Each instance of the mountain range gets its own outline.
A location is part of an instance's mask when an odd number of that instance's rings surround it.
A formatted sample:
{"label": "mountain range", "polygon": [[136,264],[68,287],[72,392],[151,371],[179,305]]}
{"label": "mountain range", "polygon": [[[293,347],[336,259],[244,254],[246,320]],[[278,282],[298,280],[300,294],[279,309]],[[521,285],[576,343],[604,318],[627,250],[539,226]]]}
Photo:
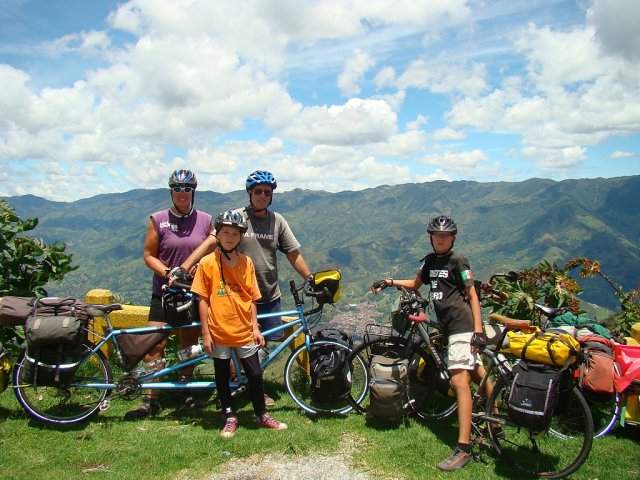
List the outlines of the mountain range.
{"label": "mountain range", "polygon": [[[377,187],[359,191],[330,192],[302,190],[275,193],[273,208],[285,216],[302,246],[302,252],[313,270],[338,266],[343,274],[343,303],[367,302],[366,291],[373,280],[386,276],[398,278],[414,276],[422,258],[431,248],[424,228],[429,218],[440,213],[451,214],[460,227],[455,249],[469,257],[477,278],[485,279],[495,272],[530,267],[545,259],[561,264],[572,257],[583,256],[600,260],[604,272],[627,289],[639,287],[640,257],[640,176],[585,179],[557,181],[536,178],[520,182],[481,183],[469,181],[445,181]],[[39,217],[40,223],[32,234],[48,241],[64,241],[79,268],[67,276],[62,284],[49,286],[50,293],[81,296],[90,288],[109,288],[126,300],[139,304],[148,304],[152,275],[142,262],[142,246],[149,213],[169,207],[170,199],[166,188],[105,194],[70,202],[56,202],[30,195],[5,198],[21,217]],[[223,210],[245,205],[247,201],[246,191],[238,191],[225,194],[198,190],[195,206],[214,215]],[[583,282],[585,300],[612,308],[618,304],[605,282],[596,279]],[[283,286],[292,278],[298,280],[283,256],[279,261]]]}

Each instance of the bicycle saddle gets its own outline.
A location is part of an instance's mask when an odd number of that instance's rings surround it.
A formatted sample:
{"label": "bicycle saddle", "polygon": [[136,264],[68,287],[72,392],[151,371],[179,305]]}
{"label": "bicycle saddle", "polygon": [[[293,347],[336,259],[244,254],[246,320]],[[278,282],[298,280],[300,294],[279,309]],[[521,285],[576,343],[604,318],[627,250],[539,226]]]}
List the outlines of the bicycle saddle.
{"label": "bicycle saddle", "polygon": [[537,308],[549,317],[554,317],[566,311],[565,308],[561,307],[560,308],[550,307],[543,305],[535,303],[535,307]]}

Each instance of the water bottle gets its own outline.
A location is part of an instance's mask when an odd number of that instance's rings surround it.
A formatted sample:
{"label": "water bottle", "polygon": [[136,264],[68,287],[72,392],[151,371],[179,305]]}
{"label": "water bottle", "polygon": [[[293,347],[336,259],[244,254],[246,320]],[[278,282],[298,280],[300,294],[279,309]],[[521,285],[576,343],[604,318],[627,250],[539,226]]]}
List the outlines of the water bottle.
{"label": "water bottle", "polygon": [[179,361],[183,361],[202,355],[204,351],[202,345],[196,344],[198,345],[192,345],[180,350],[178,350],[177,355]]}

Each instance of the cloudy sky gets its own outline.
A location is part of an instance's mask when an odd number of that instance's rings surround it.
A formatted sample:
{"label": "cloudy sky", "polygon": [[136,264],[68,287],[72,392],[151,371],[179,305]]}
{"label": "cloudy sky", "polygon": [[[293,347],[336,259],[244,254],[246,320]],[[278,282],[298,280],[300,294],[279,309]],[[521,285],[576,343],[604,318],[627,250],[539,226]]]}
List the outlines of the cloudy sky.
{"label": "cloudy sky", "polygon": [[246,175],[254,169],[270,169],[283,189],[303,188],[336,191],[390,184],[439,180],[517,181],[532,177],[558,179],[640,174],[640,2],[625,0],[134,0],[129,2],[72,0],[0,0],[0,195],[34,194],[57,200],[72,200],[101,193],[164,186],[172,168],[195,169],[203,188],[223,192],[242,189]]}

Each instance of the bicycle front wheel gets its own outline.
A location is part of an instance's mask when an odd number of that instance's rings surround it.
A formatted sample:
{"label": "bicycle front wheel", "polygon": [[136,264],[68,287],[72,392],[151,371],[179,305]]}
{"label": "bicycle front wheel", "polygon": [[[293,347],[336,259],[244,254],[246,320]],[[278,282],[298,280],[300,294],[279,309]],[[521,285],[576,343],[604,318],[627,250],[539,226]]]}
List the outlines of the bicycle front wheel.
{"label": "bicycle front wheel", "polygon": [[[407,386],[407,403],[412,412],[420,418],[425,420],[445,418],[455,412],[457,407],[455,393],[451,388],[448,376],[441,356],[437,361],[429,351],[416,344],[407,349],[407,340],[402,337],[381,337],[364,343],[355,348],[352,357],[364,360],[368,368],[373,355],[389,355],[399,357],[409,357],[409,380]],[[363,400],[359,401],[355,398],[351,398],[352,404],[360,411],[365,411],[367,407],[367,400],[363,396]]]}
{"label": "bicycle front wheel", "polygon": [[353,408],[349,400],[349,395],[357,399],[362,399],[366,393],[368,382],[368,371],[363,360],[358,357],[353,360],[349,368],[345,373],[347,392],[331,396],[321,395],[314,387],[314,380],[312,374],[310,360],[310,351],[314,348],[329,348],[335,351],[337,356],[343,358],[347,363],[353,351],[348,347],[340,343],[328,340],[319,340],[311,343],[309,350],[305,344],[298,347],[289,357],[285,366],[285,383],[288,393],[292,399],[301,409],[310,414],[348,414]]}
{"label": "bicycle front wheel", "polygon": [[71,371],[61,371],[63,379],[56,381],[51,380],[52,372],[43,370],[47,367],[37,367],[38,372],[34,374],[35,365],[28,360],[23,352],[14,368],[13,377],[14,392],[18,401],[27,414],[32,418],[38,421],[49,425],[58,426],[80,423],[88,419],[95,414],[111,394],[111,389],[96,386],[99,384],[110,384],[112,380],[111,368],[101,351],[92,349],[87,345],[83,345],[83,355],[80,364]]}
{"label": "bicycle front wheel", "polygon": [[[507,402],[510,393],[511,383],[500,378],[487,402],[486,416],[497,420],[494,427],[487,429],[493,445],[509,464],[531,476],[546,478],[562,478],[571,474],[578,470],[586,460],[591,449],[593,436],[593,422],[588,405],[578,388],[572,385],[568,388],[562,390],[559,404],[555,411],[549,431],[535,433],[510,422],[507,410]],[[558,434],[564,437],[559,439]]]}

